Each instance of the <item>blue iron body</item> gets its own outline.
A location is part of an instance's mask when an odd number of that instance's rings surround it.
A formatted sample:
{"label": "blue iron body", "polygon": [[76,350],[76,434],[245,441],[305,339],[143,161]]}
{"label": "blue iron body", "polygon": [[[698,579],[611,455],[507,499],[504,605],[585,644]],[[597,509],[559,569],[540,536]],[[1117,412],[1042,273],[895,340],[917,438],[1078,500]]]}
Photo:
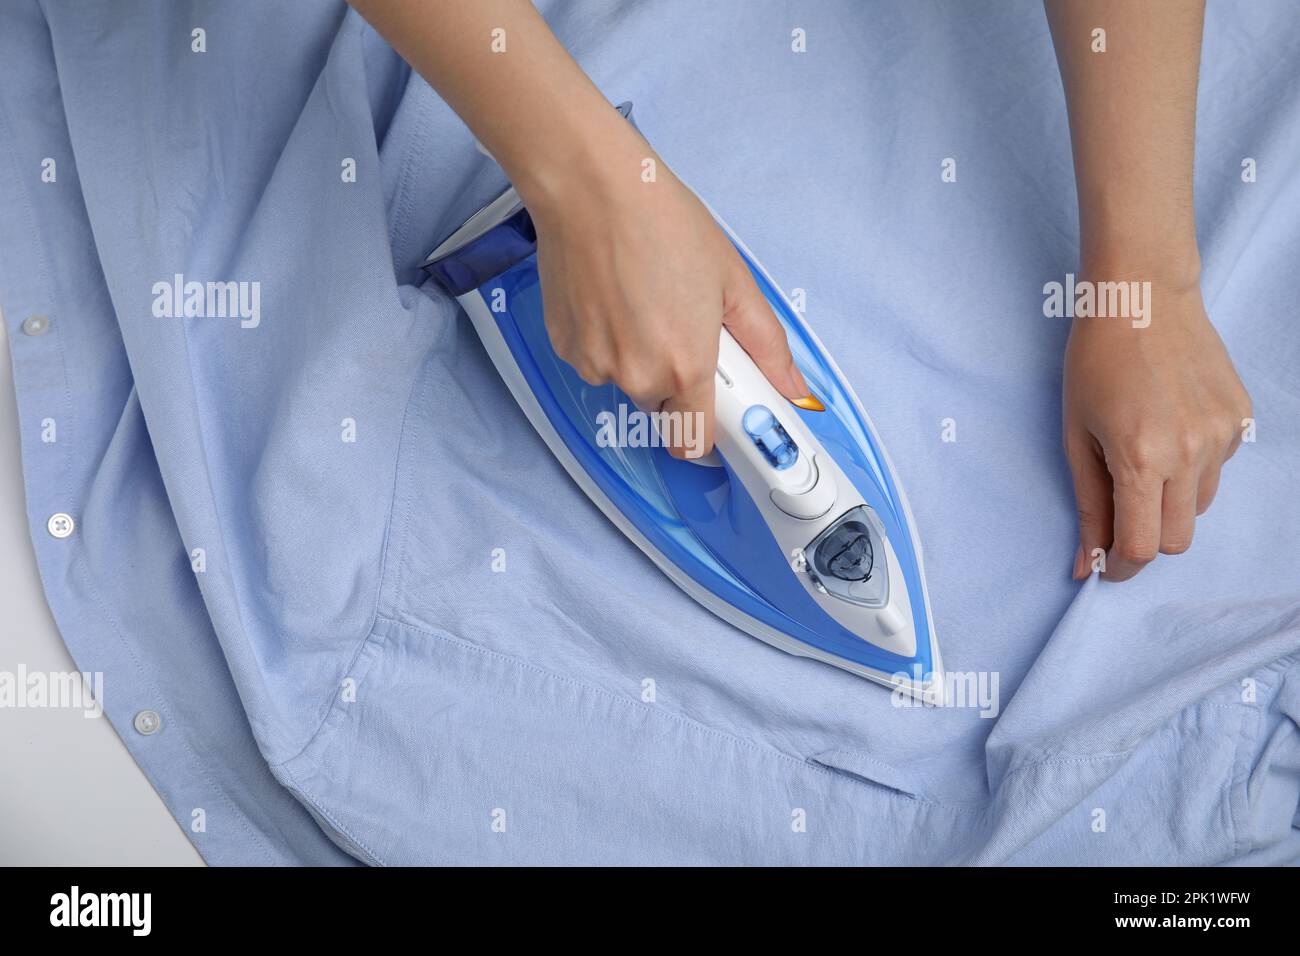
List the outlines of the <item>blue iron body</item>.
{"label": "blue iron body", "polygon": [[754,500],[724,457],[721,467],[707,467],[672,457],[662,446],[632,447],[601,442],[602,423],[635,405],[616,385],[588,385],[551,347],[545,324],[536,255],[536,234],[526,209],[507,206],[476,236],[448,251],[440,246],[425,264],[440,287],[465,302],[474,295],[493,306],[487,311],[518,373],[510,372],[507,380],[528,412],[526,388],[535,404],[529,415],[583,488],[658,564],[700,601],[737,625],[793,653],[804,654],[934,701],[940,694],[942,673],[917,541],[908,509],[882,446],[858,401],[819,341],[747,248],[732,239],[784,331],[795,360],[825,411],[793,409],[879,519],[905,581],[916,638],[914,655],[902,655],[871,643],[827,614],[800,580]]}

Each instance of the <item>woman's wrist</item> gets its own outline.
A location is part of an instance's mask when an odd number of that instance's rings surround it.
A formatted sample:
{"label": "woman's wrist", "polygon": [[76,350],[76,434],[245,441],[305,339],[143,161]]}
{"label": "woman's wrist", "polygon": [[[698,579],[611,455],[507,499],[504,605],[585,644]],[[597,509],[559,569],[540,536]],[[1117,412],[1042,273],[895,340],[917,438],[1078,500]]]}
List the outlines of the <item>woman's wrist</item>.
{"label": "woman's wrist", "polygon": [[1121,177],[1102,188],[1086,179],[1080,187],[1080,271],[1095,280],[1148,281],[1166,288],[1183,290],[1197,287],[1201,272],[1188,168],[1186,177],[1172,177],[1172,181],[1156,189]]}
{"label": "woman's wrist", "polygon": [[1147,282],[1169,292],[1189,292],[1199,289],[1201,262],[1194,236],[1178,236],[1167,233],[1156,236],[1124,237],[1085,235],[1081,239],[1080,274],[1094,281]]}
{"label": "woman's wrist", "polygon": [[601,98],[580,112],[570,112],[546,119],[547,132],[535,150],[524,137],[514,155],[502,158],[502,164],[519,194],[536,219],[546,220],[577,203],[593,200],[613,201],[620,192],[641,182],[645,159],[659,162],[653,151],[632,125]]}

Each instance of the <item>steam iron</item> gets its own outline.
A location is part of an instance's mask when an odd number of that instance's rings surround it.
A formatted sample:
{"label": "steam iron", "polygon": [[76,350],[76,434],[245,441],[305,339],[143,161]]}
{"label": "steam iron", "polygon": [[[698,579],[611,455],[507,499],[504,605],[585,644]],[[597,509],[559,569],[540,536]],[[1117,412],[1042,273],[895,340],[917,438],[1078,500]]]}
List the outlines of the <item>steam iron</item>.
{"label": "steam iron", "polygon": [[942,702],[943,673],[912,515],[881,443],[857,398],[824,347],[746,246],[718,218],[785,330],[793,354],[817,401],[800,408],[778,392],[725,329],[721,333],[716,379],[715,454],[695,461],[674,458],[658,443],[609,442],[610,422],[625,421],[637,406],[614,385],[590,386],[552,350],[544,322],[533,223],[514,189],[507,189],[437,247],[423,264],[439,286],[458,299],[515,400],[570,475],[611,521],[691,597],[734,626],[784,651],[830,664],[925,702]]}

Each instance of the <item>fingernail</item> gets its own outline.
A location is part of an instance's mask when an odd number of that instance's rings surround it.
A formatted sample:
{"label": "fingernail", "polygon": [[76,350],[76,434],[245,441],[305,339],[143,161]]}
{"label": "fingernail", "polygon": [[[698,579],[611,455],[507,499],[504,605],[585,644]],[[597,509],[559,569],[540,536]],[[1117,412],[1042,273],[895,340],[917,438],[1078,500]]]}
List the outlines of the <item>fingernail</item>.
{"label": "fingernail", "polygon": [[815,412],[821,412],[825,411],[825,407],[821,401],[816,398],[813,394],[809,393],[807,395],[791,400],[794,405],[802,409]]}
{"label": "fingernail", "polygon": [[1083,547],[1081,544],[1077,549],[1072,574],[1073,580],[1080,580],[1086,578],[1087,574],[1086,569],[1086,555]]}

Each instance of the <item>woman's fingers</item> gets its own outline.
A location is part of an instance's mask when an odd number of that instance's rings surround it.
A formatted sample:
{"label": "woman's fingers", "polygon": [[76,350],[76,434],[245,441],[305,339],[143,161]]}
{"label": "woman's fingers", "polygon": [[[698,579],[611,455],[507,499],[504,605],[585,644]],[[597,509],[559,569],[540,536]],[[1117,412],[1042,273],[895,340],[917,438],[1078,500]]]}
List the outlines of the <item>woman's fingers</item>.
{"label": "woman's fingers", "polygon": [[1215,459],[1204,465],[1183,466],[1162,481],[1155,472],[1142,476],[1127,475],[1122,481],[1114,481],[1102,453],[1093,446],[1091,435],[1069,440],[1066,448],[1074,484],[1079,524],[1079,544],[1072,575],[1077,581],[1090,574],[1094,548],[1109,548],[1104,577],[1115,582],[1129,579],[1160,554],[1175,555],[1188,551],[1193,541],[1196,518],[1208,509],[1219,487],[1222,462]]}
{"label": "woman's fingers", "polygon": [[1181,554],[1191,546],[1197,512],[1197,491],[1199,474],[1193,470],[1169,479],[1164,482],[1159,543],[1159,553],[1169,555]]}
{"label": "woman's fingers", "polygon": [[659,426],[661,437],[674,457],[690,460],[698,458],[712,450],[715,412],[714,378],[710,369],[710,374],[702,376],[663,403]]}
{"label": "woman's fingers", "polygon": [[1196,501],[1196,515],[1202,514],[1209,508],[1215,497],[1219,486],[1221,470],[1221,463],[1214,463],[1206,468],[1202,473],[1198,482]]}
{"label": "woman's fingers", "polygon": [[1116,479],[1114,485],[1114,541],[1107,561],[1105,577],[1114,581],[1122,581],[1131,578],[1156,557],[1160,547],[1163,481],[1159,477],[1141,476],[1127,476],[1122,480]]}
{"label": "woman's fingers", "polygon": [[1103,555],[1113,539],[1113,493],[1110,475],[1090,436],[1084,435],[1081,440],[1070,442],[1066,452],[1073,479],[1079,528],[1079,546],[1076,552],[1072,578],[1082,580],[1092,572],[1095,550],[1100,549]]}

